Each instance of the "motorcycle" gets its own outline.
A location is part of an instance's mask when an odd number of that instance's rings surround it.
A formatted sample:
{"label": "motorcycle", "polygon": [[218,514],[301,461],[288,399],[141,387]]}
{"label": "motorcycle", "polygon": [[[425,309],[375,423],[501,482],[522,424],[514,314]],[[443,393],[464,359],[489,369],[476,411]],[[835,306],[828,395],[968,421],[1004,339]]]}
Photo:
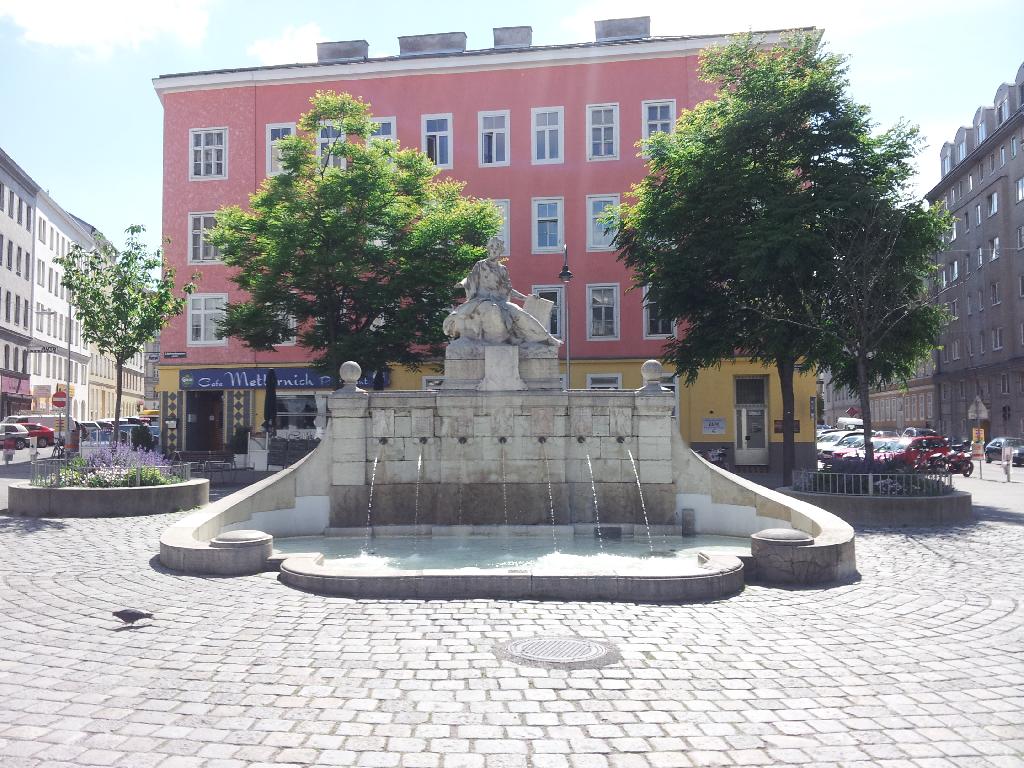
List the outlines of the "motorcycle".
{"label": "motorcycle", "polygon": [[965,477],[970,477],[975,469],[970,451],[954,451],[947,455],[935,457],[929,461],[930,466],[939,471],[945,471],[951,473],[961,474]]}

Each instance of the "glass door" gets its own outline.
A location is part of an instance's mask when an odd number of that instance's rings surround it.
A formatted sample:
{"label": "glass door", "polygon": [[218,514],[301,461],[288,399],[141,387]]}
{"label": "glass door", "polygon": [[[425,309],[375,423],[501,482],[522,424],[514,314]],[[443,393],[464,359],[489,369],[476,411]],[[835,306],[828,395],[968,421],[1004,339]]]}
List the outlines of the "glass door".
{"label": "glass door", "polygon": [[769,450],[767,432],[767,406],[766,399],[767,381],[765,377],[736,377],[735,382],[735,394],[736,398],[735,415],[736,434],[735,439],[735,465],[767,465],[769,461]]}

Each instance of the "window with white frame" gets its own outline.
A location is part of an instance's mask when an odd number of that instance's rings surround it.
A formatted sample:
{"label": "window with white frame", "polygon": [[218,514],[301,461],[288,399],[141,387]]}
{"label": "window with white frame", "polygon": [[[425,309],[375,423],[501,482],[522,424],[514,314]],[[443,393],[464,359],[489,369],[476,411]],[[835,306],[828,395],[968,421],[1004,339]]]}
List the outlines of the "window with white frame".
{"label": "window with white frame", "polygon": [[587,300],[589,311],[589,317],[587,337],[590,340],[614,340],[618,338],[619,332],[619,323],[618,300],[619,287],[616,283],[609,285],[587,285]]}
{"label": "window with white frame", "polygon": [[607,226],[601,219],[608,210],[619,205],[619,195],[591,195],[586,198],[588,228],[587,233],[587,249],[592,251],[599,250],[613,250],[613,243],[616,233],[616,228]]}
{"label": "window with white frame", "polygon": [[676,104],[675,100],[661,100],[657,101],[642,101],[643,119],[643,138],[647,139],[656,133],[671,133],[674,124]]}
{"label": "window with white frame", "polygon": [[1016,230],[1016,238],[1017,246],[1018,250],[1024,249],[1024,226],[1018,226]]}
{"label": "window with white frame", "polygon": [[292,136],[295,129],[294,123],[267,124],[266,151],[267,155],[266,162],[266,172],[268,176],[275,175],[281,172],[283,168],[281,163],[282,159],[278,143],[282,139]]}
{"label": "window with white frame", "polygon": [[978,270],[982,268],[984,264],[984,250],[982,247],[978,247],[976,252],[977,266]]}
{"label": "window with white frame", "polygon": [[1000,167],[1005,166],[1007,160],[1006,149],[1005,145],[1001,146],[999,151],[1000,159]]}
{"label": "window with white frame", "polygon": [[959,259],[954,259],[950,264],[950,278],[951,282],[955,282],[959,277]]}
{"label": "window with white frame", "polygon": [[960,342],[958,339],[954,339],[952,345],[952,358],[954,361],[960,359]]}
{"label": "window with white frame", "polygon": [[975,220],[977,225],[980,225],[982,222],[982,207],[980,203],[975,205]]}
{"label": "window with white frame", "polygon": [[621,374],[587,374],[586,380],[588,390],[621,390]]}
{"label": "window with white frame", "polygon": [[190,167],[190,179],[210,179],[227,178],[227,128],[190,129],[191,162]]}
{"label": "window with white frame", "polygon": [[986,139],[987,135],[987,127],[983,120],[977,124],[976,129],[977,141],[979,145]]}
{"label": "window with white frame", "polygon": [[951,156],[947,154],[942,156],[941,160],[942,172],[943,176],[949,173],[951,169],[952,163]]}
{"label": "window with white frame", "polygon": [[563,309],[564,303],[563,296],[564,286],[558,285],[535,285],[531,287],[531,292],[542,298],[554,303],[549,318],[547,329],[549,333],[557,338],[562,338],[563,316]]}
{"label": "window with white frame", "polygon": [[988,241],[990,260],[995,260],[999,258],[1000,254],[1000,242],[999,237],[994,237]]}
{"label": "window with white frame", "polygon": [[992,305],[997,305],[1001,303],[1000,294],[1000,285],[998,280],[990,284],[990,297]]}
{"label": "window with white frame", "polygon": [[335,121],[327,120],[320,123],[317,139],[317,155],[323,167],[330,166],[337,168],[345,168],[346,159],[340,153],[341,144],[345,141],[344,129]]}
{"label": "window with white frame", "polygon": [[618,158],[618,131],[619,125],[618,104],[587,105],[588,160],[609,160]]}
{"label": "window with white frame", "polygon": [[533,213],[532,240],[532,249],[533,253],[553,252],[561,250],[563,241],[563,198],[533,198],[532,203]]}
{"label": "window with white frame", "polygon": [[998,213],[998,192],[994,192],[987,197],[987,202],[988,216],[992,216]]}
{"label": "window with white frame", "polygon": [[1016,157],[1018,149],[1018,139],[1016,135],[1011,137],[1010,144],[1010,151],[1011,157]]}
{"label": "window with white frame", "polygon": [[644,338],[668,338],[674,335],[674,323],[671,318],[666,317],[659,313],[657,304],[649,294],[649,289],[646,285],[643,290],[644,334]]}
{"label": "window with white frame", "polygon": [[452,146],[452,114],[422,115],[422,146],[424,152],[438,168],[452,168],[451,150]]}
{"label": "window with white frame", "polygon": [[496,236],[502,241],[503,245],[502,255],[509,255],[511,251],[510,240],[510,200],[506,199],[495,199],[490,201],[497,207],[502,220],[501,226]]}
{"label": "window with white frame", "polygon": [[377,117],[371,118],[371,122],[375,125],[369,139],[370,141],[381,140],[390,140],[397,141],[396,122],[396,117]]}
{"label": "window with white frame", "polygon": [[288,329],[290,335],[286,336],[284,340],[278,343],[278,346],[292,346],[297,343],[298,323],[295,317],[286,313],[280,313]]}
{"label": "window with white frame", "polygon": [[1006,395],[1010,394],[1010,381],[1009,374],[1004,372],[1000,374],[1000,393]]}
{"label": "window with white frame", "polygon": [[958,143],[957,148],[957,161],[959,162],[964,160],[967,154],[966,149],[966,141],[963,140]]}
{"label": "window with white frame", "polygon": [[564,155],[564,133],[563,129],[564,115],[564,107],[541,107],[531,109],[531,120],[533,139],[531,143],[532,147],[532,163],[537,164],[562,163]]}
{"label": "window with white frame", "polygon": [[1006,98],[1001,101],[997,107],[997,120],[1000,125],[1008,119],[1009,115],[1009,107],[1008,98]]}
{"label": "window with white frame", "polygon": [[478,136],[479,162],[480,166],[509,166],[509,135],[510,113],[508,109],[498,111],[483,111],[478,113]]}
{"label": "window with white frame", "polygon": [[190,252],[189,259],[190,263],[207,263],[220,261],[220,252],[208,239],[208,233],[216,226],[215,213],[208,213],[193,213],[189,215],[190,223]]}
{"label": "window with white frame", "polygon": [[999,350],[1003,348],[1003,327],[993,328],[991,332],[991,338],[992,342],[991,346],[993,350]]}
{"label": "window with white frame", "polygon": [[1020,177],[1022,178],[1017,179],[1015,184],[1016,198],[1016,202],[1020,202],[1024,201],[1024,176]]}
{"label": "window with white frame", "polygon": [[192,346],[207,345],[226,345],[228,340],[218,335],[217,324],[224,315],[224,310],[227,300],[227,294],[195,294],[189,297],[189,339],[188,344]]}

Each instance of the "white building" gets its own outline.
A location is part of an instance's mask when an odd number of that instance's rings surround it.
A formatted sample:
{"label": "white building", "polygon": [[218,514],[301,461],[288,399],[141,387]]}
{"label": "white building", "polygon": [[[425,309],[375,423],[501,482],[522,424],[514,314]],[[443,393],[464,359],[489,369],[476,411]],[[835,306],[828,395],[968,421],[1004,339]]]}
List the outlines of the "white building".
{"label": "white building", "polygon": [[50,396],[59,389],[69,392],[71,399],[71,414],[74,419],[86,419],[88,412],[88,398],[89,348],[82,340],[80,323],[74,316],[69,293],[61,284],[62,270],[54,261],[57,256],[66,254],[76,244],[89,251],[96,246],[91,227],[64,210],[42,189],[37,196],[37,215],[34,257],[35,263],[32,298],[35,315],[32,331],[35,347],[45,350],[32,354],[30,364],[34,412],[51,412]]}

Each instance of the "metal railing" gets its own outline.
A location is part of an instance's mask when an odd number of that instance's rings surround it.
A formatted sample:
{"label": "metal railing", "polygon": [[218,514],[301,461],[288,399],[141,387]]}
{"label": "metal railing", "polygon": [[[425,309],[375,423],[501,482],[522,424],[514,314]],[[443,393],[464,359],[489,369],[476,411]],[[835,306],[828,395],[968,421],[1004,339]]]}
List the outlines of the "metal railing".
{"label": "metal railing", "polygon": [[73,483],[74,487],[91,487],[80,481],[88,476],[116,470],[123,471],[127,481],[126,485],[114,487],[141,487],[143,473],[153,470],[159,471],[162,476],[170,482],[175,483],[191,480],[191,466],[187,463],[171,463],[166,465],[125,467],[121,468],[81,466],[72,466],[73,458],[48,458],[31,462],[31,485],[41,487],[70,487],[69,476],[74,475],[77,482]]}
{"label": "metal railing", "polygon": [[930,497],[946,495],[954,491],[951,476],[949,472],[892,473],[870,473],[862,474],[825,472],[812,470],[798,470],[794,472],[793,490],[814,493],[863,496],[895,496]]}

